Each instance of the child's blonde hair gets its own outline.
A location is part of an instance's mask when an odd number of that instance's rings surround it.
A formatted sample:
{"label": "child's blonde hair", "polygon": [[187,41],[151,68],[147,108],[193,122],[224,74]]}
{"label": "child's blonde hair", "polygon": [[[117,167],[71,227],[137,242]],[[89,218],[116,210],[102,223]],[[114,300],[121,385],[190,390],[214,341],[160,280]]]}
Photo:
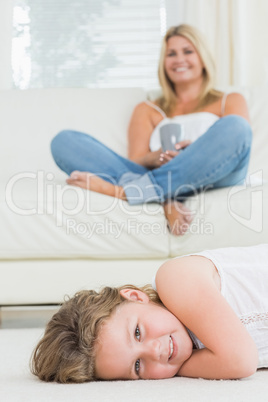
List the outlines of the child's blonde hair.
{"label": "child's blonde hair", "polygon": [[96,380],[95,373],[95,345],[97,341],[100,328],[106,322],[116,309],[118,305],[129,302],[121,296],[120,291],[127,288],[140,290],[147,294],[152,302],[162,304],[157,294],[149,284],[139,289],[132,285],[126,285],[118,288],[104,287],[99,293],[92,290],[86,290],[79,292],[73,297],[64,302],[59,310],[47,324],[44,335],[34,350],[31,361],[31,372],[42,380],[47,381],[56,381],[62,383],[69,383],[73,382],[78,383]]}
{"label": "child's blonde hair", "polygon": [[203,84],[201,92],[199,95],[199,100],[198,109],[210,103],[214,102],[222,96],[222,92],[218,91],[214,89],[216,72],[213,58],[205,41],[201,33],[195,27],[185,24],[180,24],[182,25],[170,27],[166,33],[163,39],[158,69],[158,75],[160,84],[162,88],[163,95],[156,100],[156,103],[165,111],[167,115],[170,115],[176,105],[177,95],[173,84],[168,77],[165,70],[165,62],[167,43],[170,38],[176,36],[181,36],[186,38],[192,43],[200,57],[203,64]]}

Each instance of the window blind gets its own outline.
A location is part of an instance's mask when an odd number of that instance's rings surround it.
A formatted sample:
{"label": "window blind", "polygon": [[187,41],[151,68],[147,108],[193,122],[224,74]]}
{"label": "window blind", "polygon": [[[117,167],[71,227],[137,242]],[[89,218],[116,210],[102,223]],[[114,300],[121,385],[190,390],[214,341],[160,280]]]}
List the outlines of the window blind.
{"label": "window blind", "polygon": [[68,0],[14,0],[12,56],[13,82],[17,89],[56,87],[142,87],[146,89],[158,87],[157,70],[161,41],[166,29],[166,0],[78,0],[74,1]]}

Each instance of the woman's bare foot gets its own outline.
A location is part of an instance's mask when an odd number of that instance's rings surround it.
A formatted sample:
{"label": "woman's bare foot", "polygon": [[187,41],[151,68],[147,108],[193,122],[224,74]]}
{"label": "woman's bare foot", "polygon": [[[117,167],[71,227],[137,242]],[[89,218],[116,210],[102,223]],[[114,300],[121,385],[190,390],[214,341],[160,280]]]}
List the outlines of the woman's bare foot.
{"label": "woman's bare foot", "polygon": [[183,235],[188,230],[189,226],[193,219],[193,216],[190,210],[184,206],[185,205],[181,203],[176,201],[171,200],[166,202],[163,206],[166,218],[168,223],[168,227],[170,231],[173,235]]}
{"label": "woman's bare foot", "polygon": [[[125,195],[123,187],[115,185],[93,174],[86,172],[74,171],[66,181],[68,184],[80,187],[84,189],[90,190],[124,200],[126,200],[126,195]],[[174,235],[183,235],[187,231],[190,224],[193,218],[191,211],[187,208],[180,202],[170,200],[163,205],[165,214],[170,232]]]}
{"label": "woman's bare foot", "polygon": [[68,184],[76,186],[103,194],[126,200],[126,197],[124,192],[123,187],[115,185],[93,174],[87,172],[73,171],[70,176],[66,181]]}

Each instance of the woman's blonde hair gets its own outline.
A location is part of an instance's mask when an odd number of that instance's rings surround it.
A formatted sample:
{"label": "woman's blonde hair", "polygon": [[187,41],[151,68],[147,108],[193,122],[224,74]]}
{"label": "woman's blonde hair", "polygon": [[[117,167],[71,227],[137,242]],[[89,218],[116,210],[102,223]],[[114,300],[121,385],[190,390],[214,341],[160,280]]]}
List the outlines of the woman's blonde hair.
{"label": "woman's blonde hair", "polygon": [[132,285],[126,285],[118,288],[105,287],[99,292],[91,290],[87,290],[79,292],[73,297],[64,302],[59,310],[47,324],[44,335],[33,352],[31,360],[31,372],[42,380],[49,382],[54,381],[62,383],[79,383],[89,381],[98,380],[95,376],[95,345],[97,341],[100,328],[110,317],[119,305],[130,302],[121,296],[120,291],[127,288],[144,291],[152,302],[162,304],[157,294],[149,284],[139,289]]}
{"label": "woman's blonde hair", "polygon": [[222,96],[222,92],[218,91],[214,89],[215,81],[215,65],[211,54],[200,32],[195,28],[186,24],[172,27],[168,29],[164,38],[163,39],[159,62],[158,73],[159,81],[162,88],[163,95],[155,101],[169,116],[176,105],[177,100],[177,96],[174,85],[168,77],[165,70],[165,62],[167,43],[170,38],[176,36],[181,36],[186,38],[192,43],[200,57],[203,64],[203,85],[199,97],[198,109],[218,99]]}

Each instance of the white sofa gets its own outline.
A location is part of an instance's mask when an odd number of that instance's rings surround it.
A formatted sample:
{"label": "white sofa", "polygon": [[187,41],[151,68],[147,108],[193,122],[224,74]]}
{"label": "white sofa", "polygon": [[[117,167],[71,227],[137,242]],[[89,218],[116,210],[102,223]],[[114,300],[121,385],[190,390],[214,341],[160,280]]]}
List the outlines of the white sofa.
{"label": "white sofa", "polygon": [[16,91],[0,91],[1,170],[0,174],[1,186],[0,212],[1,216],[0,247],[0,305],[52,304],[61,302],[65,294],[72,294],[79,289],[126,283],[143,284],[151,281],[152,276],[163,261],[171,257],[211,248],[252,245],[268,241],[268,187],[265,181],[268,177],[268,102],[267,87],[242,90],[248,100],[254,135],[251,161],[249,171],[251,181],[243,186],[210,191],[187,199],[187,204],[195,213],[195,218],[188,233],[182,237],[171,236],[167,229],[162,207],[156,204],[130,206],[125,202],[106,196],[65,185],[66,175],[57,168],[50,154],[50,141],[56,133],[65,128],[74,129],[90,133],[121,154],[126,156],[127,126],[134,105],[147,97],[142,89],[55,89]]}

